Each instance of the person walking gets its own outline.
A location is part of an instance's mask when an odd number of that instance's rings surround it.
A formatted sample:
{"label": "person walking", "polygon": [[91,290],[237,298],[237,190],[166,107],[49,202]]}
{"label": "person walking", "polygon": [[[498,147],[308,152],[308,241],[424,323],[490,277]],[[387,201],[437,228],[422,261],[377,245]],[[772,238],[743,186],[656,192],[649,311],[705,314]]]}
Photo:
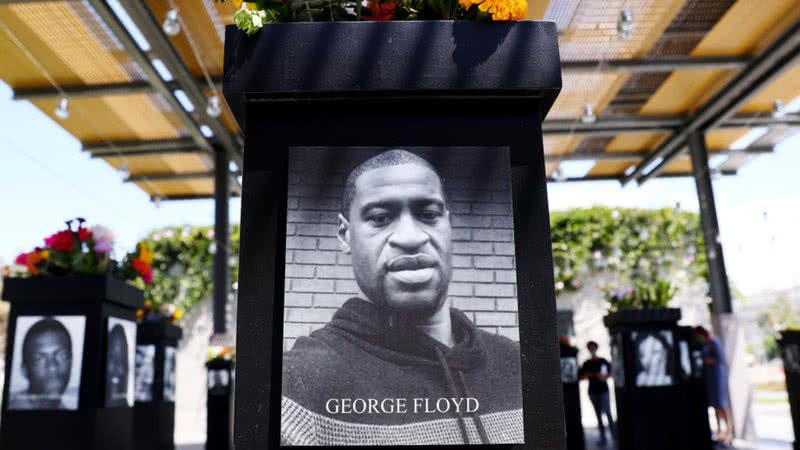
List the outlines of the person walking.
{"label": "person walking", "polygon": [[606,416],[607,424],[613,439],[617,441],[617,431],[611,411],[610,398],[608,386],[608,379],[611,373],[611,364],[605,359],[597,356],[597,352],[599,345],[594,341],[590,341],[587,345],[587,349],[591,355],[590,359],[586,360],[581,367],[581,379],[589,379],[589,396],[597,418],[598,426],[600,433],[600,439],[597,445],[605,446],[607,442],[605,428],[603,421],[603,415]]}
{"label": "person walking", "polygon": [[711,335],[709,331],[701,326],[697,326],[694,330],[697,336],[705,341],[703,353],[703,363],[708,405],[714,408],[717,422],[717,442],[729,446],[733,439],[733,426],[728,389],[728,379],[724,353],[719,341]]}

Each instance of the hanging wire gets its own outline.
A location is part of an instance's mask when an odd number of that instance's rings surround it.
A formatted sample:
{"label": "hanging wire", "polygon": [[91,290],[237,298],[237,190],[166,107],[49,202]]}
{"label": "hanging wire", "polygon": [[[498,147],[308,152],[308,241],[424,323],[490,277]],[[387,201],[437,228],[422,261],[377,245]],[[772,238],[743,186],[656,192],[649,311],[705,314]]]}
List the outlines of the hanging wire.
{"label": "hanging wire", "polygon": [[[180,24],[184,34],[191,49],[195,59],[200,67],[206,82],[213,95],[219,97],[218,90],[213,82],[209,72],[202,59],[195,41],[189,28],[183,18],[181,14],[177,14],[177,19]],[[168,0],[169,8],[180,11],[174,0]]]}
{"label": "hanging wire", "polygon": [[[25,56],[40,72],[52,87],[60,94],[62,98],[68,98],[65,91],[55,80],[41,63],[7,25],[1,18],[0,20],[0,27],[15,45]],[[125,154],[100,132],[95,123],[90,116],[83,113],[80,108],[75,108],[75,110],[102,140],[117,156],[121,158],[124,166],[129,166],[130,160]],[[145,175],[141,175],[142,182],[149,187],[152,191],[156,192],[156,197],[160,198],[164,197],[162,191]]]}

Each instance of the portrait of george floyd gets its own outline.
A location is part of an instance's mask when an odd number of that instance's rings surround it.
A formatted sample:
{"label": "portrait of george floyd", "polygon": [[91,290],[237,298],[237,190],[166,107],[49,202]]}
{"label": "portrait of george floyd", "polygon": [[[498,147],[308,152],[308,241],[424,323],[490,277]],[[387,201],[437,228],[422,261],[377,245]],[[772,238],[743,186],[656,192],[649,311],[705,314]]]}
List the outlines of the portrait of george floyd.
{"label": "portrait of george floyd", "polygon": [[281,445],[341,446],[354,445],[443,445],[524,443],[522,396],[509,152],[508,147],[414,147],[392,148],[341,147],[292,147],[289,152],[282,376]]}
{"label": "portrait of george floyd", "polygon": [[8,410],[74,410],[78,409],[86,318],[82,316],[18,316],[16,323],[9,391]]}

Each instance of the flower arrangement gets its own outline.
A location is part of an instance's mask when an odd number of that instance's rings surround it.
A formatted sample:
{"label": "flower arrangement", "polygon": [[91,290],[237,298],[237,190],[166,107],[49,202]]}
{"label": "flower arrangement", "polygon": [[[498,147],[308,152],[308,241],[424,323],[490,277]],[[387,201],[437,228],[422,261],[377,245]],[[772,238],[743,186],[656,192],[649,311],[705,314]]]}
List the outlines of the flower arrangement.
{"label": "flower arrangement", "polygon": [[31,251],[20,254],[15,260],[15,264],[19,269],[12,273],[18,276],[61,276],[75,274],[112,274],[127,280],[134,280],[140,277],[146,285],[152,280],[152,268],[148,272],[145,267],[141,266],[142,271],[126,272],[124,264],[121,268],[111,257],[114,243],[114,233],[108,228],[98,225],[89,228],[85,226],[86,220],[80,217],[66,222],[66,228],[44,238],[44,246],[35,248]]}
{"label": "flower arrangement", "polygon": [[153,252],[145,242],[141,242],[136,245],[135,251],[127,254],[123,260],[120,270],[127,278],[134,278],[138,275],[145,284],[150,284],[153,280],[153,270],[152,266],[153,256]]}
{"label": "flower arrangement", "polygon": [[148,298],[145,302],[144,309],[137,310],[137,319],[141,322],[148,322],[165,321],[168,323],[175,323],[183,317],[183,311],[178,307],[170,303],[164,303],[160,305],[154,305],[153,301]]}
{"label": "flower arrangement", "polygon": [[606,290],[606,299],[609,304],[610,313],[625,309],[666,308],[670,300],[675,296],[677,289],[669,280],[658,279],[652,283],[636,282],[634,287],[630,287],[620,290]]}
{"label": "flower arrangement", "polygon": [[210,345],[207,354],[207,362],[220,361],[235,361],[235,350],[232,346],[218,345]]}
{"label": "flower arrangement", "polygon": [[[511,21],[524,19],[527,13],[527,0],[259,0],[248,2],[232,0],[239,9],[234,16],[234,24],[248,35],[256,34],[267,23],[315,21],[378,21],[401,20],[458,20],[491,21]],[[215,0],[221,4],[229,0]]]}

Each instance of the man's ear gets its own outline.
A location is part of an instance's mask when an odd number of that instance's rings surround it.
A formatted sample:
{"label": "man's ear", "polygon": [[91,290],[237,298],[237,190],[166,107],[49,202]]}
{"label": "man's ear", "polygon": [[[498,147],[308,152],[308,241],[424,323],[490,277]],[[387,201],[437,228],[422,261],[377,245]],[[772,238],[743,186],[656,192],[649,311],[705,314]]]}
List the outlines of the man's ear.
{"label": "man's ear", "polygon": [[341,213],[338,215],[339,223],[337,231],[337,237],[339,241],[342,252],[346,254],[351,254],[350,239],[350,223]]}

